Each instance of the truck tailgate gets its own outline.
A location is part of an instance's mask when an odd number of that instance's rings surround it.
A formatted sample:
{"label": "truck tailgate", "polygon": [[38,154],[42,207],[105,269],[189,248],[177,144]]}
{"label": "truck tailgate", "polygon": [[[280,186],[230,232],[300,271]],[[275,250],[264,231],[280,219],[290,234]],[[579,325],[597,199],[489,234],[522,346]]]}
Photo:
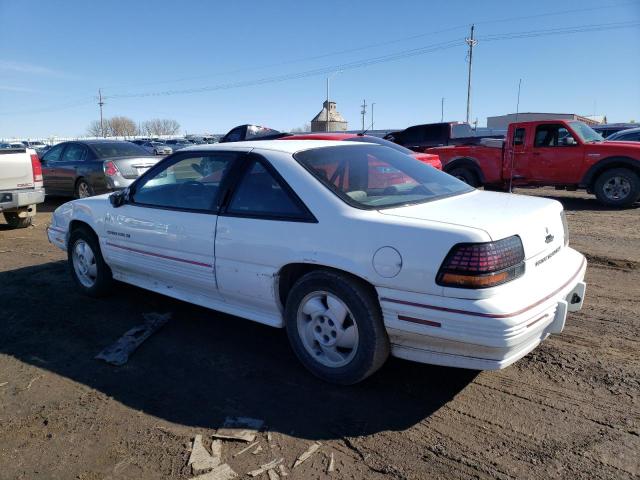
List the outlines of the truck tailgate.
{"label": "truck tailgate", "polygon": [[14,149],[9,150],[0,150],[0,190],[13,190],[23,188],[33,188],[34,184],[32,168],[30,156],[26,150]]}

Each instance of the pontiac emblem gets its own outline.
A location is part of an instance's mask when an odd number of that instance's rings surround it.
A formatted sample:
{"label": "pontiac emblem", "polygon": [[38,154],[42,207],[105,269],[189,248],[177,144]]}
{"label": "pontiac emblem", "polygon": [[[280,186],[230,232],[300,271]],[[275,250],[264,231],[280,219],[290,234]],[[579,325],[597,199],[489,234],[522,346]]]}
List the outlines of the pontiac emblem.
{"label": "pontiac emblem", "polygon": [[554,240],[554,236],[553,235],[549,233],[549,229],[547,228],[545,228],[546,232],[545,243],[549,244],[550,243]]}

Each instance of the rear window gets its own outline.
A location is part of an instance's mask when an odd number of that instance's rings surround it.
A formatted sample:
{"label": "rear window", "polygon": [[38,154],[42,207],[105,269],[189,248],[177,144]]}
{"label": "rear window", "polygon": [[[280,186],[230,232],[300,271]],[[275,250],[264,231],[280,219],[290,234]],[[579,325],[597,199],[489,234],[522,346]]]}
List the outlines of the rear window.
{"label": "rear window", "polygon": [[148,156],[148,152],[139,146],[129,142],[114,142],[112,143],[98,143],[92,144],[93,149],[95,150],[99,158],[120,157]]}
{"label": "rear window", "polygon": [[296,153],[293,157],[308,170],[322,183],[347,203],[358,208],[378,209],[425,202],[449,196],[470,192],[473,188],[451,176],[390,148],[376,145],[345,145],[312,149]]}
{"label": "rear window", "polygon": [[347,141],[364,142],[369,143],[373,143],[391,148],[399,152],[403,153],[407,155],[412,155],[415,153],[409,149],[397,144],[392,142],[378,137],[368,136],[357,136],[352,138],[347,139]]}

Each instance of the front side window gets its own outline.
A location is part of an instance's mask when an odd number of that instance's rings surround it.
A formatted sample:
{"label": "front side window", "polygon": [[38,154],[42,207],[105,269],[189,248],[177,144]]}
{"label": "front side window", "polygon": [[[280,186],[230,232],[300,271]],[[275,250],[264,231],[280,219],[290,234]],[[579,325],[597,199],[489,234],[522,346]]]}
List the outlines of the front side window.
{"label": "front side window", "polygon": [[236,187],[226,212],[235,215],[284,219],[305,217],[307,213],[306,209],[296,197],[285,187],[283,183],[267,170],[263,164],[254,160]]}
{"label": "front side window", "polygon": [[573,135],[569,132],[567,128],[560,124],[550,124],[546,125],[539,125],[536,129],[534,144],[534,147],[540,148],[549,147],[561,147],[574,145],[577,143]]}
{"label": "front side window", "polygon": [[374,145],[345,145],[339,146],[317,148],[296,153],[294,157],[322,183],[346,202],[359,208],[376,209],[426,202],[449,196],[470,192],[473,188],[451,176],[433,168],[406,155],[386,147]]}
{"label": "front side window", "polygon": [[43,159],[46,163],[50,163],[59,161],[63,150],[65,145],[61,144],[62,145],[57,145],[53,147],[44,155]]}
{"label": "front side window", "polygon": [[222,152],[213,152],[206,155],[198,154],[177,160],[161,170],[152,170],[149,175],[142,178],[133,193],[133,203],[145,206],[211,212],[216,210],[218,195],[221,183],[239,154]]}

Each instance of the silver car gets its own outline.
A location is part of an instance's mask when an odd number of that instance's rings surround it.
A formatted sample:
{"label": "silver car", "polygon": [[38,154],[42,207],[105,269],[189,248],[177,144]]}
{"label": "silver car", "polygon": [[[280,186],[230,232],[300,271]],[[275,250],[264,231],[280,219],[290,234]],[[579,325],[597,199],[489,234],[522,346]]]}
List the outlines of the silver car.
{"label": "silver car", "polygon": [[151,141],[143,143],[139,145],[146,150],[146,151],[155,155],[169,155],[173,153],[173,149],[168,145],[162,142],[154,141]]}

